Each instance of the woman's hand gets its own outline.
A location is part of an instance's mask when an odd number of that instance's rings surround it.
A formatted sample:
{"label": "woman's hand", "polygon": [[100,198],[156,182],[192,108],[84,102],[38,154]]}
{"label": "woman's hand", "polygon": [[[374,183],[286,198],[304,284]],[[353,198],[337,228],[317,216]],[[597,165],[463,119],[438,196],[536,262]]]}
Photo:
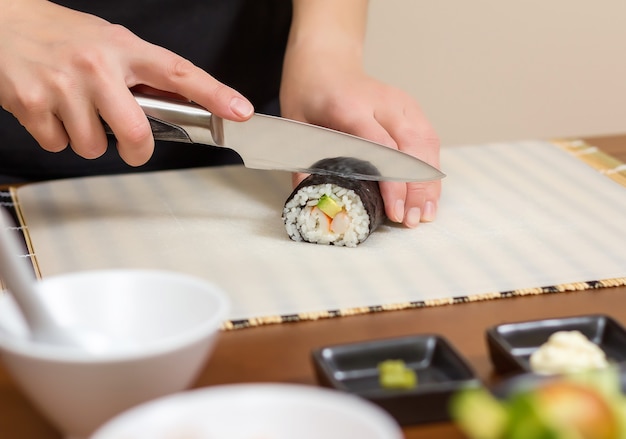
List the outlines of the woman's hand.
{"label": "woman's hand", "polygon": [[[439,138],[415,101],[403,91],[385,84],[369,76],[363,71],[361,57],[366,4],[361,0],[328,1],[324,9],[319,6],[325,2],[294,1],[294,17],[284,65],[281,92],[281,112],[284,117],[327,127],[365,138],[415,156],[439,168]],[[388,219],[414,228],[422,221],[434,221],[441,190],[441,183],[436,181],[424,183],[402,183],[382,182],[380,186]],[[294,176],[295,184],[305,177],[299,174]]]}
{"label": "woman's hand", "polygon": [[0,103],[4,109],[12,113],[45,150],[61,151],[69,144],[76,153],[86,158],[97,158],[105,152],[107,141],[100,119],[105,119],[117,137],[119,154],[130,165],[137,166],[146,162],[152,155],[154,144],[149,124],[142,110],[132,96],[130,88],[142,85],[166,92],[176,94],[205,107],[218,116],[237,121],[248,119],[254,111],[250,102],[234,90],[219,82],[189,61],[165,49],[142,40],[125,28],[107,22],[94,16],[66,8],[45,0],[0,0],[2,11],[0,18]]}

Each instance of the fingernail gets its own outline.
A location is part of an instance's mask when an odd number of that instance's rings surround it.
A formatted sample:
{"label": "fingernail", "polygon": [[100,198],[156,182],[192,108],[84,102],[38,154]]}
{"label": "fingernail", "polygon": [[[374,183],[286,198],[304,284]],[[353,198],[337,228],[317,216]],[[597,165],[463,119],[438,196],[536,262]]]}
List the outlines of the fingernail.
{"label": "fingernail", "polygon": [[254,110],[252,105],[247,101],[239,97],[234,97],[230,103],[230,107],[232,111],[236,114],[241,117],[247,117],[252,114]]}
{"label": "fingernail", "polygon": [[420,222],[421,216],[421,210],[416,207],[412,207],[407,213],[405,223],[408,227],[413,228],[418,226]]}
{"label": "fingernail", "polygon": [[422,221],[429,222],[434,221],[436,217],[436,207],[434,202],[430,201],[426,201],[422,215]]}
{"label": "fingernail", "polygon": [[394,221],[400,223],[402,222],[404,215],[404,201],[400,199],[396,201],[394,211],[395,218]]}

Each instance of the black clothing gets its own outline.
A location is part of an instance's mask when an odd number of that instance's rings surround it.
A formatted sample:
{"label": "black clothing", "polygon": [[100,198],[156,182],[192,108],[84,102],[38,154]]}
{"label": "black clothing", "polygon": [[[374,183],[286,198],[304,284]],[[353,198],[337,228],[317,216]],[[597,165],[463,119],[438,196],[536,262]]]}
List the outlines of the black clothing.
{"label": "black clothing", "polygon": [[[123,25],[143,39],[168,49],[190,60],[222,82],[234,88],[252,101],[257,112],[279,115],[278,95],[284,52],[291,19],[291,0],[59,0],[55,3],[96,15],[111,22]],[[79,157],[69,147],[59,153],[51,153],[41,149],[30,135],[9,112],[0,110],[0,184],[18,181],[29,181],[80,176],[203,166],[242,162],[237,154],[228,149],[158,141],[153,156],[146,165],[135,168],[124,163],[119,156],[111,139],[106,153],[98,159],[90,160]]]}

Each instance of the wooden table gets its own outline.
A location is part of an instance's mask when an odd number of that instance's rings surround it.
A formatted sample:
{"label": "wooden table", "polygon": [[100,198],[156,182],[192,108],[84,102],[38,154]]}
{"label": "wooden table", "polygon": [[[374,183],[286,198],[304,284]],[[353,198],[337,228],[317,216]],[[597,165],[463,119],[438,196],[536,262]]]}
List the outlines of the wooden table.
{"label": "wooden table", "polygon": [[[311,350],[320,346],[421,333],[438,333],[448,339],[470,363],[480,378],[486,382],[493,382],[497,377],[493,376],[486,347],[484,332],[487,327],[505,322],[595,313],[605,313],[626,324],[626,286],[577,292],[539,295],[400,311],[389,311],[372,314],[237,330],[223,333],[212,356],[197,383],[197,387],[221,384],[247,382],[282,382],[315,385],[316,381],[310,358]],[[23,396],[0,363],[0,437],[15,439],[57,439],[61,437],[35,410]],[[406,439],[446,438],[452,439],[465,437],[450,423],[405,427]],[[626,163],[626,135],[585,139],[589,142]]]}

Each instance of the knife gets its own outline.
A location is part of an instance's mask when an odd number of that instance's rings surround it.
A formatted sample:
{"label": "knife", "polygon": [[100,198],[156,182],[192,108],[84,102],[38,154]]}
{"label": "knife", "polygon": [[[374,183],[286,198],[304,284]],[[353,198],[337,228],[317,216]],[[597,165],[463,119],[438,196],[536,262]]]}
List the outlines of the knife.
{"label": "knife", "polygon": [[[155,140],[203,144],[232,149],[240,155],[245,166],[249,168],[269,170],[280,170],[313,174],[325,174],[365,180],[410,182],[429,181],[443,178],[445,174],[423,161],[403,152],[342,132],[284,118],[255,113],[248,121],[236,122],[218,117],[197,104],[163,97],[134,93],[134,97],[145,113],[150,123]],[[349,157],[369,162],[377,169],[378,173],[354,173],[346,174],[326,169],[317,162],[325,163],[327,159]],[[107,133],[112,134],[111,128],[104,123]]]}

